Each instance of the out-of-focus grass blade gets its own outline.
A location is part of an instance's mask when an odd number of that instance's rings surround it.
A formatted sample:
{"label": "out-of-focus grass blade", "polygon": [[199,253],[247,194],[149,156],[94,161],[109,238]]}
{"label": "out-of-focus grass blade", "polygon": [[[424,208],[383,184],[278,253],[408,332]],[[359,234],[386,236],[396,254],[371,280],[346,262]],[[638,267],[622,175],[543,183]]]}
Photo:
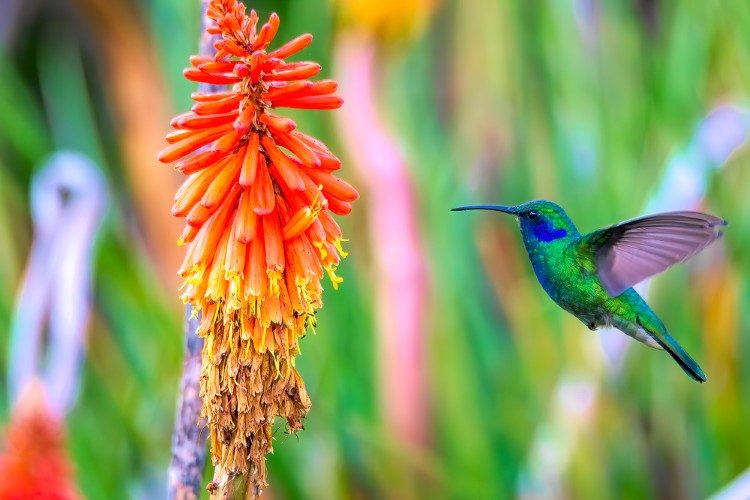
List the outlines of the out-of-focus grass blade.
{"label": "out-of-focus grass blade", "polygon": [[0,102],[0,144],[7,143],[25,162],[14,166],[16,168],[37,163],[40,159],[50,151],[50,143],[48,133],[41,113],[37,103],[32,97],[2,47],[0,47]]}
{"label": "out-of-focus grass blade", "polygon": [[106,165],[97,124],[88,90],[79,44],[63,27],[48,27],[42,34],[45,42],[40,44],[38,55],[40,81],[46,113],[54,144],[57,149],[70,149],[77,150],[86,154],[99,165]]}

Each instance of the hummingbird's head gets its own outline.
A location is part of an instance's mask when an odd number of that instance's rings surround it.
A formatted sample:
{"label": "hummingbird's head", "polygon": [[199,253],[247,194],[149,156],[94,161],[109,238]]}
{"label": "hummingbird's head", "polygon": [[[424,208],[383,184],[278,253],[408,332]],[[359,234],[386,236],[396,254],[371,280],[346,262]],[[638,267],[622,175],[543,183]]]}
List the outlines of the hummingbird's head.
{"label": "hummingbird's head", "polygon": [[492,205],[473,205],[454,208],[453,211],[474,210],[488,210],[497,211],[514,215],[518,218],[522,235],[526,245],[541,243],[548,243],[563,238],[580,234],[577,229],[564,210],[556,203],[546,200],[535,200],[514,206]]}

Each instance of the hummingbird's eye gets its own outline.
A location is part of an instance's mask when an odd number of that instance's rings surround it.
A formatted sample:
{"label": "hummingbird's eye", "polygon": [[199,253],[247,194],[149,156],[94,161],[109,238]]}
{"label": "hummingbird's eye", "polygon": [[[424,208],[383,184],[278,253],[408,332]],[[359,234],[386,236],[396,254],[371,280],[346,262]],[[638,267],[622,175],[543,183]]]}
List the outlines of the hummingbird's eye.
{"label": "hummingbird's eye", "polygon": [[527,212],[527,215],[529,219],[536,219],[539,215],[540,214],[536,211],[532,211],[534,210]]}

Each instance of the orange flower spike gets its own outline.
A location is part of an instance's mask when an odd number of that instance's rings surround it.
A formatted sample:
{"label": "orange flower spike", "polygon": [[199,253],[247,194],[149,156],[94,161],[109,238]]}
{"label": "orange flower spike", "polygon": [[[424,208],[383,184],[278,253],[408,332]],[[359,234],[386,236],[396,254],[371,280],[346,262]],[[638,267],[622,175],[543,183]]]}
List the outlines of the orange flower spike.
{"label": "orange flower spike", "polygon": [[312,61],[289,62],[285,60],[311,44],[312,35],[302,35],[273,50],[268,49],[279,29],[279,17],[274,14],[260,27],[257,14],[236,0],[209,0],[208,15],[213,22],[206,31],[219,36],[214,57],[195,56],[184,73],[189,80],[233,87],[220,92],[194,92],[192,110],[171,120],[175,131],[166,136],[169,144],[159,155],[160,161],[175,162],[174,168],[189,176],[174,198],[173,214],[187,219],[180,242],[189,243],[180,274],[186,280],[181,290],[182,299],[204,313],[198,332],[205,340],[202,383],[203,415],[209,426],[211,447],[218,478],[249,474],[255,487],[265,486],[265,456],[271,449],[274,417],[283,416],[294,432],[311,405],[301,378],[293,367],[301,338],[314,323],[315,310],[322,306],[322,279],[327,271],[336,287],[341,280],[333,273],[343,253],[341,231],[329,212],[346,213],[358,195],[353,188],[332,174],[342,163],[322,142],[298,131],[295,121],[271,112],[269,108],[288,107],[329,110],[341,105],[334,80],[307,81],[321,71],[320,65]]}

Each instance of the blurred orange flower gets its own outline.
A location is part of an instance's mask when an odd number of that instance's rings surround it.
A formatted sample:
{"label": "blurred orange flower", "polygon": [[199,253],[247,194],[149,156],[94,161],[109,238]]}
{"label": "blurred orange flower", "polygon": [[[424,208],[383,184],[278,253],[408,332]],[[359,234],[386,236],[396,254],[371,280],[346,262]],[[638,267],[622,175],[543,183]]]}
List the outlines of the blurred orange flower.
{"label": "blurred orange flower", "polygon": [[334,80],[308,81],[322,70],[318,63],[285,61],[312,43],[312,35],[304,34],[273,50],[267,50],[279,27],[279,17],[274,13],[259,30],[256,11],[246,14],[244,5],[234,0],[211,0],[208,9],[210,35],[221,35],[215,57],[193,56],[184,76],[192,81],[232,87],[227,91],[192,94],[195,103],[191,111],[175,117],[170,124],[176,129],[166,137],[170,145],[160,152],[159,161],[176,162],[175,168],[189,176],[176,195],[172,213],[188,222],[178,244],[189,244],[180,274],[185,279],[181,298],[203,314],[199,334],[205,338],[201,387],[204,414],[209,426],[214,462],[230,475],[253,473],[257,484],[265,485],[265,455],[271,451],[271,426],[276,415],[285,417],[292,431],[297,430],[310,405],[303,383],[294,366],[300,339],[315,323],[315,310],[322,306],[322,277],[327,273],[335,289],[342,280],[335,273],[343,252],[341,230],[330,214],[347,215],[358,196],[357,190],[333,174],[342,163],[322,142],[297,130],[295,121],[271,112],[273,108],[335,109],[342,105]]}
{"label": "blurred orange flower", "polygon": [[44,399],[44,391],[41,383],[33,382],[28,384],[20,397],[7,430],[0,459],[0,499],[32,499],[67,500],[80,498],[72,480],[72,472],[64,446],[62,421],[52,414]]}

